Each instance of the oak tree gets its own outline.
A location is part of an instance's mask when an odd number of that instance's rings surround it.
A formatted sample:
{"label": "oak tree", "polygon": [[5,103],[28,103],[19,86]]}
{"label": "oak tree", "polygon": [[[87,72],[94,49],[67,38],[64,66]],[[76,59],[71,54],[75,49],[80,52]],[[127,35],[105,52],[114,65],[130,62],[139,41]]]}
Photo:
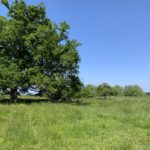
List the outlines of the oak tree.
{"label": "oak tree", "polygon": [[81,44],[75,40],[69,39],[68,33],[69,25],[65,22],[61,22],[59,25],[53,22],[48,18],[46,17],[46,13],[45,8],[43,4],[36,5],[27,5],[24,0],[14,0],[10,5],[7,0],[1,0],[1,4],[3,4],[8,10],[8,17],[0,16],[0,85],[1,89],[9,90],[11,100],[14,101],[17,99],[17,92],[25,92],[29,90],[28,89],[41,91],[47,95],[51,101],[69,100],[80,90],[81,84],[80,80],[78,76],[78,72],[80,59],[77,48]]}

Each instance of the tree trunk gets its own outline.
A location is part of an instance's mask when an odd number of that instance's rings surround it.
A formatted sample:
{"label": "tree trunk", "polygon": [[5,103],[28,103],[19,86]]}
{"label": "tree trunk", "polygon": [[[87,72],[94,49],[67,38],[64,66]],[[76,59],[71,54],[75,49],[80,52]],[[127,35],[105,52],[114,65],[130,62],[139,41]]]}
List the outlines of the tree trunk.
{"label": "tree trunk", "polygon": [[11,88],[10,95],[10,102],[13,103],[17,101],[17,88],[13,88],[12,90]]}

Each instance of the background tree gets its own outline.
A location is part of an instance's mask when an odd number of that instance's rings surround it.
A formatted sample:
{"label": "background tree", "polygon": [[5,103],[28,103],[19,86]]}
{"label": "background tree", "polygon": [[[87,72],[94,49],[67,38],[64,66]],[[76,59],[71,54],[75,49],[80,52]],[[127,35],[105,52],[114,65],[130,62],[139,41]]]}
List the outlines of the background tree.
{"label": "background tree", "polygon": [[137,85],[128,85],[124,87],[124,95],[127,96],[143,96],[144,94],[144,93],[141,87]]}
{"label": "background tree", "polygon": [[103,83],[98,86],[97,87],[97,91],[98,95],[103,96],[104,96],[105,100],[107,97],[107,96],[111,94],[111,86],[110,85],[106,83]]}
{"label": "background tree", "polygon": [[82,90],[81,91],[81,96],[84,97],[96,97],[97,96],[96,87],[94,85],[90,84],[89,84],[85,86],[84,86]]}
{"label": "background tree", "polygon": [[80,59],[77,49],[77,47],[81,45],[75,40],[69,40],[68,33],[69,25],[65,22],[60,23],[60,25],[54,24],[51,20],[46,17],[45,7],[41,4],[36,6],[32,5],[26,5],[26,2],[23,0],[16,0],[10,5],[7,0],[3,0],[0,2],[8,8],[8,19],[0,15],[0,87],[8,90],[10,94],[10,99],[14,102],[17,98],[17,91],[25,92],[29,89],[39,90],[45,93],[50,99],[55,101],[64,100],[68,100],[75,95],[76,92],[80,90],[81,86],[80,80],[78,76],[78,71]]}
{"label": "background tree", "polygon": [[118,85],[114,86],[113,86],[111,90],[111,95],[116,96],[123,96],[123,87],[122,87]]}

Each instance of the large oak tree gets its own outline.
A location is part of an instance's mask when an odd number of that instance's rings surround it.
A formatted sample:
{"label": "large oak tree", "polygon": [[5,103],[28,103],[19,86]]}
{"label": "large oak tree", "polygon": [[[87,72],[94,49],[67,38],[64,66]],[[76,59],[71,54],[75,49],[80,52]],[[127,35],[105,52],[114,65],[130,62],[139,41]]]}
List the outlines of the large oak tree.
{"label": "large oak tree", "polygon": [[77,48],[80,44],[75,40],[70,40],[68,36],[68,32],[69,26],[66,22],[62,22],[58,25],[46,17],[46,13],[45,8],[43,4],[36,5],[27,5],[24,0],[15,0],[13,3],[9,4],[7,0],[1,0],[1,4],[5,5],[8,10],[8,17],[0,16],[0,85],[1,89],[9,91],[11,100],[14,101],[17,99],[17,92],[25,92],[30,89],[35,89],[44,93],[53,101],[65,100],[69,100],[76,92],[80,90],[81,84],[80,80],[78,76],[78,71],[80,58],[78,53]]}

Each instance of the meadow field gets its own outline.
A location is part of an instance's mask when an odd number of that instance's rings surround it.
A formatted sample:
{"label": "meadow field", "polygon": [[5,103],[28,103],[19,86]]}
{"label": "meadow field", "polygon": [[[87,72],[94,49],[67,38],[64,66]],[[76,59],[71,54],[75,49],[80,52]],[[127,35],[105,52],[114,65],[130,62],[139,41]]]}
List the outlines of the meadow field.
{"label": "meadow field", "polygon": [[23,103],[11,104],[11,105],[1,99],[0,104],[0,149],[3,150],[150,150],[150,97],[140,97],[136,98],[124,97],[111,97],[106,100],[97,98],[85,99],[78,103],[71,103],[67,104],[63,103],[55,103],[47,102],[42,98],[39,102],[36,97],[30,101],[27,99],[22,102]]}

